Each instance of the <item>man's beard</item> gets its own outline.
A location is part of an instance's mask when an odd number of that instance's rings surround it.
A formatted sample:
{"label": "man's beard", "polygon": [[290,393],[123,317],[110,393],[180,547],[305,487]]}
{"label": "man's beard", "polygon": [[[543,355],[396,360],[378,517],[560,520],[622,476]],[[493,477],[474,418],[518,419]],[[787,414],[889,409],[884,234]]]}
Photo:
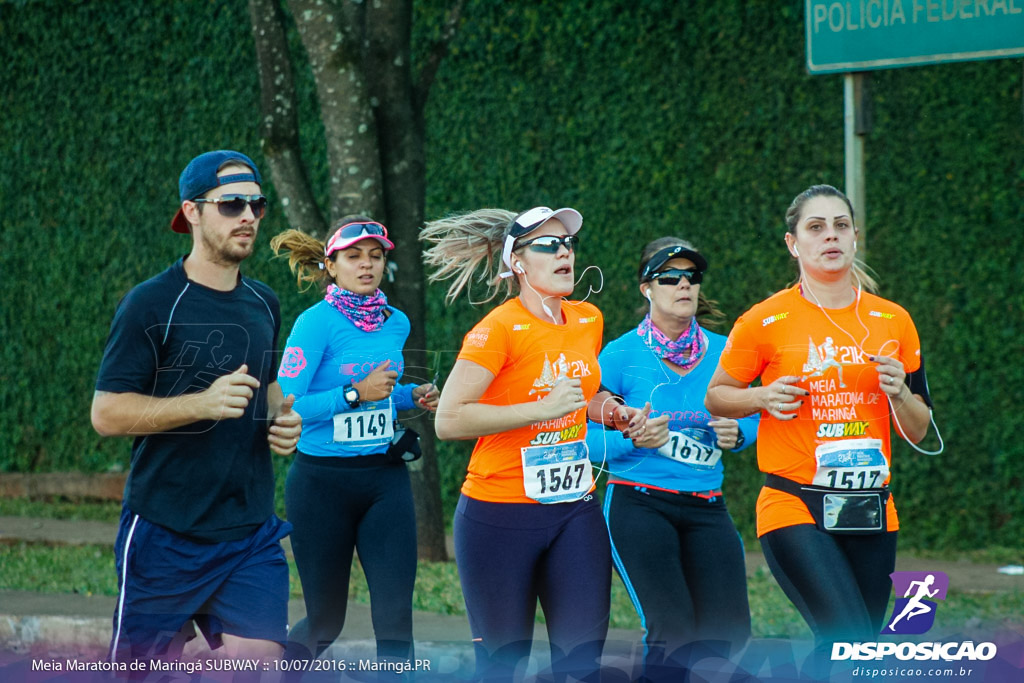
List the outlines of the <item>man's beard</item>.
{"label": "man's beard", "polygon": [[219,265],[228,266],[237,266],[249,256],[253,252],[254,241],[250,241],[249,245],[245,247],[232,244],[231,240],[234,236],[234,234],[229,235],[222,243],[215,243],[205,231],[200,235],[203,243],[213,262]]}

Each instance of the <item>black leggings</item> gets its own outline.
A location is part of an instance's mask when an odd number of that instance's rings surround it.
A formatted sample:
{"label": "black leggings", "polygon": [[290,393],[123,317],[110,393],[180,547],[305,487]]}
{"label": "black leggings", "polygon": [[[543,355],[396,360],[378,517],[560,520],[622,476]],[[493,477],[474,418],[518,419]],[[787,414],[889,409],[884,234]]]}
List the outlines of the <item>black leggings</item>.
{"label": "black leggings", "polygon": [[462,495],[457,507],[454,525],[455,553],[475,647],[477,670],[472,680],[519,680],[530,653],[538,598],[545,615],[555,677],[559,680],[570,674],[581,680],[596,672],[609,624],[611,565],[608,536],[598,502],[589,494],[584,500],[550,505],[483,502]]}
{"label": "black leggings", "polygon": [[417,561],[415,513],[408,473],[404,464],[394,464],[383,454],[345,458],[309,456],[298,452],[287,475],[285,497],[288,520],[294,525],[291,543],[302,586],[307,614],[289,633],[289,656],[305,654],[292,644],[298,644],[318,657],[340,634],[345,620],[353,551],[357,550],[370,592],[372,622],[377,642],[378,657],[405,659],[413,657],[412,599]]}
{"label": "black leggings", "polygon": [[651,668],[663,664],[685,666],[691,650],[709,647],[718,642],[719,657],[744,647],[751,631],[743,547],[723,498],[707,499],[623,484],[609,484],[605,497],[605,510],[612,541],[613,560],[645,627],[645,666],[648,676],[655,677]]}
{"label": "black leggings", "polygon": [[812,524],[801,524],[771,531],[760,538],[766,560],[776,580],[810,626],[819,644],[837,641],[873,641],[878,639],[885,616],[892,585],[889,575],[894,571],[897,540],[897,532],[862,535],[841,535],[824,532]]}

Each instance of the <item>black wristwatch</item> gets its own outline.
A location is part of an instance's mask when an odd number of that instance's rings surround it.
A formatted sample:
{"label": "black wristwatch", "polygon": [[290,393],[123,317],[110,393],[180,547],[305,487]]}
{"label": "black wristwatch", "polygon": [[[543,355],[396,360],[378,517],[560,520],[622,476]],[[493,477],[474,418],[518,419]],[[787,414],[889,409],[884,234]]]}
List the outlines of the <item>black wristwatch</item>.
{"label": "black wristwatch", "polygon": [[745,442],[745,437],[741,429],[737,436],[735,445],[730,449],[727,450],[735,451],[741,448]]}
{"label": "black wristwatch", "polygon": [[343,389],[343,397],[351,409],[354,409],[359,407],[361,400],[359,392],[352,384],[346,384]]}

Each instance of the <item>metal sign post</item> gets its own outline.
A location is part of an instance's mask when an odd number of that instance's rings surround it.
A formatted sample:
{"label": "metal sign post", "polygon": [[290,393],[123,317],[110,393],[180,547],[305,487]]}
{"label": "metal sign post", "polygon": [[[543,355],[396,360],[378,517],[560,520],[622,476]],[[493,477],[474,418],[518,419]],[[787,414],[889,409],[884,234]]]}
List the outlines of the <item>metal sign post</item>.
{"label": "metal sign post", "polygon": [[844,73],[844,136],[845,158],[845,193],[852,203],[855,216],[855,222],[859,229],[858,238],[858,247],[862,255],[866,255],[866,229],[867,222],[866,207],[864,149],[866,135],[870,132],[870,114],[868,106],[868,74],[863,72]]}

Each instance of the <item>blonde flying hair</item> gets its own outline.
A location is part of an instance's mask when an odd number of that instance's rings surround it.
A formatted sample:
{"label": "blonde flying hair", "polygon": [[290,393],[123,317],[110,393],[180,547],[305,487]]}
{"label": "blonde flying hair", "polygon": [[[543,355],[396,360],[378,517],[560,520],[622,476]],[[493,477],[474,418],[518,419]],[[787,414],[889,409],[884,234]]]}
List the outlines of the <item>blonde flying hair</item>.
{"label": "blonde flying hair", "polygon": [[[845,194],[831,185],[813,185],[795,197],[785,215],[787,231],[795,236],[796,227],[800,220],[804,205],[811,199],[820,196],[835,197],[840,199],[847,205],[852,224],[856,226],[854,211],[852,204]],[[851,268],[854,278],[859,287],[872,293],[878,293],[878,284],[869,267],[856,253]]]}
{"label": "blonde flying hair", "polygon": [[[505,239],[517,214],[508,210],[489,208],[448,216],[426,223],[418,238],[432,245],[423,252],[424,263],[435,270],[428,278],[429,282],[452,280],[444,300],[450,305],[464,289],[473,304],[490,302],[502,293],[508,298],[518,294],[518,282],[515,277],[501,278],[498,274],[508,269],[501,258]],[[485,283],[489,295],[480,301],[472,301],[472,281]]]}

